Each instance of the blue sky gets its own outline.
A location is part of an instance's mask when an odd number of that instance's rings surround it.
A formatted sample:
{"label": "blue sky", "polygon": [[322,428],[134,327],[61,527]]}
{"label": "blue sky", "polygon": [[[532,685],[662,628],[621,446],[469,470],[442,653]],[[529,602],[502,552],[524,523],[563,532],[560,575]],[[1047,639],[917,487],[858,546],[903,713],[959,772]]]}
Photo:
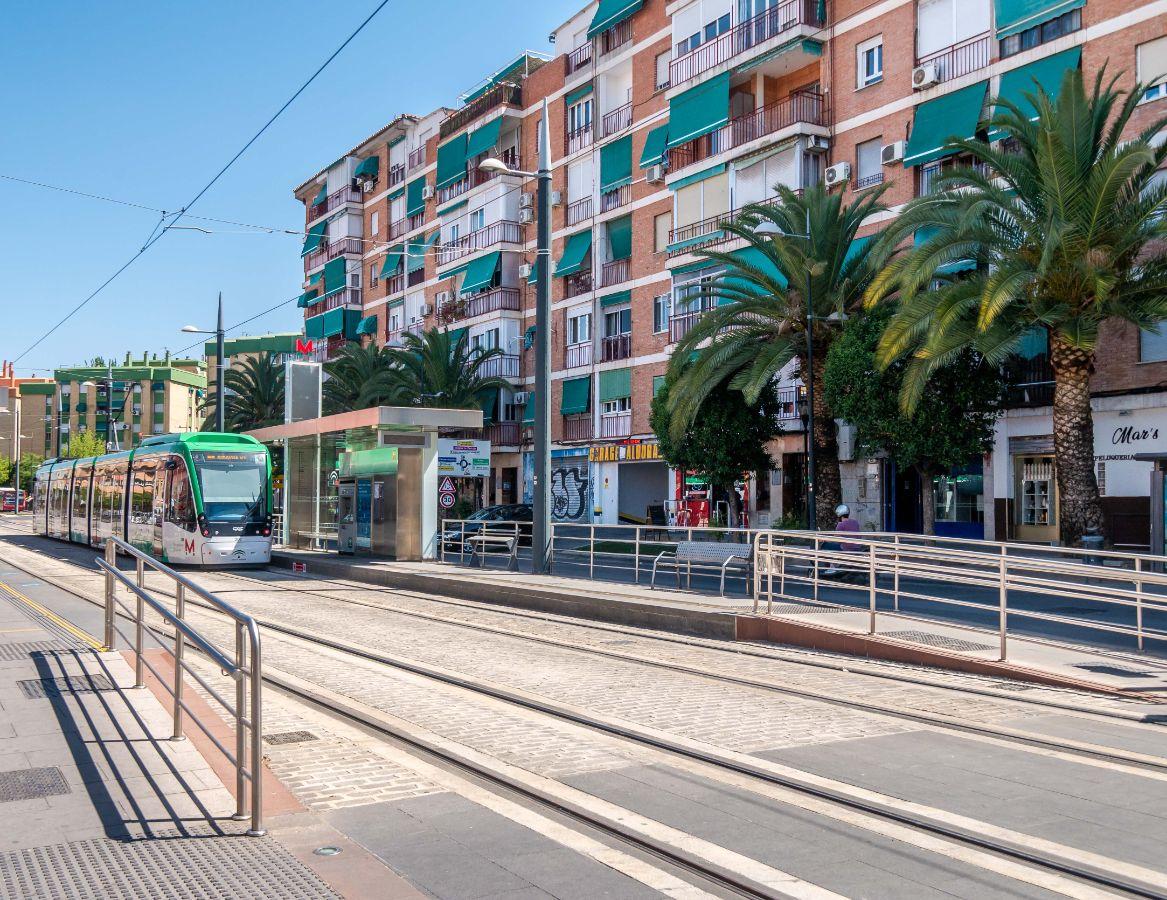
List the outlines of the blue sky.
{"label": "blue sky", "polygon": [[[178,209],[218,170],[376,5],[376,0],[343,4],[300,1],[74,2],[9,4],[5,11],[5,51],[0,56],[0,174],[44,182],[169,210]],[[583,5],[582,0],[392,1],[194,209],[192,214],[291,229],[303,228],[303,209],[291,196],[292,188],[402,112],[424,113],[441,104],[455,105],[457,95],[525,49],[551,52],[547,33]],[[298,293],[302,275],[297,237],[231,233],[235,226],[189,221],[222,233],[172,231],[77,315],[17,364],[20,375],[93,357],[180,350],[192,341],[178,331],[185,324],[211,325],[217,291],[223,290],[229,326]],[[0,325],[0,359],[13,359],[119,267],[146,239],[160,218],[156,214],[0,180],[0,267],[9,274]],[[238,333],[293,330],[299,318],[293,304],[256,321]]]}

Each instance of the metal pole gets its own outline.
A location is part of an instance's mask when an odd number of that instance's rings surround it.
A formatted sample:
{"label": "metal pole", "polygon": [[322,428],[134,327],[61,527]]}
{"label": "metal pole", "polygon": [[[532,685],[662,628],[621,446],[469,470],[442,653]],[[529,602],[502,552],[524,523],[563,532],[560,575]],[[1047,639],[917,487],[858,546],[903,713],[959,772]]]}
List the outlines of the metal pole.
{"label": "metal pole", "polygon": [[1142,567],[1142,557],[1136,557],[1135,561],[1136,583],[1136,610],[1137,644],[1139,652],[1143,652],[1144,648],[1143,629],[1143,582],[1141,577]]}
{"label": "metal pole", "polygon": [[634,582],[639,585],[639,571],[640,549],[640,526],[634,526],[634,533],[635,546],[634,553]]}
{"label": "metal pole", "polygon": [[262,658],[260,637],[257,631],[252,633],[250,660],[250,682],[251,706],[250,711],[251,765],[250,769],[251,783],[251,824],[248,834],[252,836],[262,836],[265,832],[262,823],[262,777],[263,763],[262,740]]}
{"label": "metal pole", "polygon": [[869,546],[869,604],[870,608],[869,621],[869,634],[874,635],[876,631],[877,589],[877,584],[876,580],[877,576],[876,546],[873,541]]}
{"label": "metal pole", "polygon": [[[107,650],[115,650],[116,633],[114,629],[114,611],[115,581],[112,572],[107,570],[105,576],[105,605],[104,628],[104,644]],[[112,541],[107,540],[105,547],[105,561],[112,568],[116,566],[116,550]]]}
{"label": "metal pole", "polygon": [[894,554],[893,581],[893,602],[895,611],[899,612],[900,574],[900,547],[899,534],[894,535],[894,546],[893,550]]}
{"label": "metal pole", "polygon": [[589,579],[594,579],[594,564],[595,530],[594,523],[589,526]]}
{"label": "metal pole", "polygon": [[[185,642],[181,630],[175,628],[174,664],[175,668],[173,692],[174,696],[173,723],[172,740],[178,741],[183,739],[183,711],[182,707],[183,693],[183,662]],[[181,620],[185,618],[185,585],[178,581],[175,585],[175,615]]]}
{"label": "metal pole", "polygon": [[[246,819],[246,781],[245,777],[247,744],[245,727],[243,723],[247,700],[247,682],[242,676],[236,680],[235,720],[236,742],[236,811],[232,818],[239,820]],[[246,668],[246,646],[243,622],[236,622],[236,667],[241,671]]]}
{"label": "metal pole", "polygon": [[20,510],[21,491],[20,484],[20,398],[16,396],[14,387],[13,394],[14,433],[13,437],[14,443],[13,451],[14,455],[14,481],[15,499],[14,512],[19,514]]}
{"label": "metal pole", "polygon": [[537,194],[538,198],[537,243],[537,276],[536,305],[534,447],[533,573],[544,574],[547,570],[551,518],[550,467],[551,398],[550,394],[551,350],[551,183],[552,179],[548,104],[545,98],[542,107]]}
{"label": "metal pole", "polygon": [[817,602],[819,598],[819,589],[820,585],[819,570],[820,541],[817,535],[812,535],[813,544],[812,555],[813,583],[813,600]]}
{"label": "metal pole", "polygon": [[141,592],[145,586],[144,562],[138,558],[137,563],[137,584],[140,592],[135,595],[136,601],[135,628],[135,688],[144,688],[144,662],[143,658],[144,646],[144,603]]}
{"label": "metal pole", "polygon": [[805,289],[806,299],[807,371],[806,381],[808,409],[808,471],[807,482],[808,526],[813,532],[817,527],[817,517],[815,487],[816,470],[815,465],[815,442],[814,427],[815,423],[814,400],[813,312],[811,272],[809,262],[809,247],[811,240],[809,206],[807,212],[807,230],[808,252]]}
{"label": "metal pole", "polygon": [[217,393],[216,412],[216,432],[225,433],[225,396],[224,373],[224,332],[222,295],[220,291],[218,299],[218,312],[216,334],[216,389]]}
{"label": "metal pole", "polygon": [[999,562],[999,625],[1000,661],[1006,661],[1007,657],[1007,558],[1003,547]]}

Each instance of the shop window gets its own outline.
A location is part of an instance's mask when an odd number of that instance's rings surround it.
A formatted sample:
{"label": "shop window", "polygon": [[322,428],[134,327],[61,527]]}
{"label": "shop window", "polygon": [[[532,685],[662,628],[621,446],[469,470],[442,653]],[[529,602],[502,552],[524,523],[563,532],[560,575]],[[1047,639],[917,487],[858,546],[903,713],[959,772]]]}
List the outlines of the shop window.
{"label": "shop window", "polygon": [[1051,526],[1055,524],[1053,503],[1054,489],[1054,465],[1052,456],[1022,459],[1018,503],[1018,512],[1020,524],[1024,526]]}
{"label": "shop window", "polygon": [[952,474],[937,476],[933,479],[933,486],[935,522],[966,523],[984,523],[983,475],[978,465],[976,471],[969,469],[955,470]]}

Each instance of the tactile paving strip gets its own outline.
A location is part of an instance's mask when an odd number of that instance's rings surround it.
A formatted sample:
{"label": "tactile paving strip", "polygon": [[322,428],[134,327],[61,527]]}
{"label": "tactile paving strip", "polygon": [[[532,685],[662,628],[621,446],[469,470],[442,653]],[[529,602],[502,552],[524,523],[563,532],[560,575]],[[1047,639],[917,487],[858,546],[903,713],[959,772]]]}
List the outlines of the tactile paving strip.
{"label": "tactile paving strip", "polygon": [[44,767],[0,772],[0,803],[41,798],[71,793],[70,789],[59,769],[55,767]]}
{"label": "tactile paving strip", "polygon": [[236,900],[241,897],[272,898],[276,900],[315,900],[337,896],[279,843],[268,837],[253,838],[240,835],[208,835],[189,838],[177,835],[125,842],[93,839],[0,854],[0,898],[37,898],[41,900],[175,900]]}
{"label": "tactile paving strip", "polygon": [[[835,613],[843,611],[843,607],[810,604],[790,603],[775,603],[772,607],[772,612],[776,614],[826,613]],[[767,611],[771,611],[771,607],[766,607]]]}
{"label": "tactile paving strip", "polygon": [[0,661],[20,661],[25,660],[34,653],[58,653],[91,648],[84,648],[81,644],[70,645],[62,641],[46,641],[18,642],[0,644]]}
{"label": "tactile paving strip", "polygon": [[270,745],[281,745],[312,741],[318,740],[317,736],[310,732],[305,730],[298,731],[293,731],[269,734],[263,736],[264,742]]}
{"label": "tactile paving strip", "polygon": [[106,675],[94,674],[87,676],[71,676],[43,679],[23,680],[16,682],[28,699],[40,699],[78,693],[93,693],[99,691],[112,691],[116,688]]}
{"label": "tactile paving strip", "polygon": [[993,646],[921,631],[896,631],[883,633],[881,636],[950,650],[971,652],[992,650]]}

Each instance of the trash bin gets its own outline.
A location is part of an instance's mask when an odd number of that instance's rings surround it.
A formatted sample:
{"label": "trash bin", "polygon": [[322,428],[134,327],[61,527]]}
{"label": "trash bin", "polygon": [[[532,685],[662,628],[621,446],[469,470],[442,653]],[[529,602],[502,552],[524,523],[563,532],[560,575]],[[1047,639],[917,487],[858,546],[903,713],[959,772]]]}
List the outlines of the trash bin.
{"label": "trash bin", "polygon": [[[1092,530],[1085,533],[1080,540],[1080,544],[1083,549],[1089,551],[1102,551],[1104,544],[1104,538],[1102,534]],[[1102,565],[1102,557],[1088,554],[1084,558],[1085,563],[1091,565]]]}

